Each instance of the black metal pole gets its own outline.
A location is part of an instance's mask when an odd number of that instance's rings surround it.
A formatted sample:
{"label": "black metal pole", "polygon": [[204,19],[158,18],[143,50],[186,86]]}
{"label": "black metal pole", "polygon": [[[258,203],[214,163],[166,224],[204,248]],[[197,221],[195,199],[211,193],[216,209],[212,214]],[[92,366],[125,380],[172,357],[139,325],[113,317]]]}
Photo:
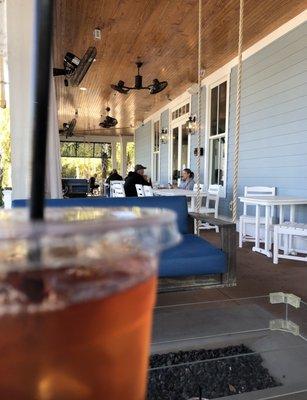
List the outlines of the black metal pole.
{"label": "black metal pole", "polygon": [[34,103],[32,147],[32,174],[31,189],[30,212],[30,218],[35,220],[44,218],[44,195],[45,187],[46,157],[48,122],[49,88],[50,80],[50,64],[52,41],[53,11],[53,0],[36,0],[35,30],[34,37],[35,52],[34,59]]}

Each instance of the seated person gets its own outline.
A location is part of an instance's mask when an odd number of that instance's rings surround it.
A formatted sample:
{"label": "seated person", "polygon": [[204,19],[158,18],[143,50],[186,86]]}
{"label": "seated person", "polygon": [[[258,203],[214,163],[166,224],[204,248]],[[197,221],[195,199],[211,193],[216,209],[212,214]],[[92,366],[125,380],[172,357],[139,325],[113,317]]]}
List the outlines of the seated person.
{"label": "seated person", "polygon": [[89,179],[89,183],[90,193],[93,194],[94,189],[98,189],[99,187],[98,183],[97,185],[96,182],[97,174],[93,174],[95,175]]}
{"label": "seated person", "polygon": [[121,175],[119,175],[117,170],[115,169],[113,169],[110,174],[108,178],[106,179],[106,183],[109,184],[110,184],[110,181],[122,181],[123,179]]}
{"label": "seated person", "polygon": [[193,190],[195,182],[194,181],[194,174],[189,168],[185,168],[182,172],[182,175],[180,185],[177,187],[180,189],[189,190]]}
{"label": "seated person", "polygon": [[150,177],[146,175],[143,175],[143,178],[148,182],[150,186],[152,186],[152,182]]}
{"label": "seated person", "polygon": [[144,179],[144,174],[146,167],[142,166],[141,164],[137,164],[134,169],[134,172],[130,171],[128,175],[125,180],[124,188],[126,196],[129,197],[135,197],[137,196],[137,192],[135,187],[136,183],[144,186],[151,186],[149,182],[148,181]]}

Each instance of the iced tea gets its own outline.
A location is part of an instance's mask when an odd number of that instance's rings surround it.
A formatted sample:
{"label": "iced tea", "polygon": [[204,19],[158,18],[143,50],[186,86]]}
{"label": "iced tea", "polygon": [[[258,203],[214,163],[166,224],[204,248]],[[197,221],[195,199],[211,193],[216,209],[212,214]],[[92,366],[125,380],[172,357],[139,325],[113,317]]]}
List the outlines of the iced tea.
{"label": "iced tea", "polygon": [[156,290],[157,258],[159,250],[177,242],[179,238],[174,214],[160,210],[141,210],[137,208],[131,210],[111,209],[46,209],[47,221],[35,224],[26,220],[25,213],[14,211],[8,214],[0,211],[0,400],[100,400],[144,400],[146,389],[146,374],[149,350],[152,313]]}
{"label": "iced tea", "polygon": [[[24,399],[55,400],[62,399],[107,399],[144,400],[146,375],[151,325],[151,311],[155,302],[156,280],[154,275],[144,277],[136,286],[99,299],[99,293],[107,278],[99,274],[99,265],[95,268],[77,268],[26,274],[9,274],[6,282],[11,291],[11,296],[15,296],[15,309],[12,304],[9,312],[2,315],[0,334],[0,399]],[[142,274],[143,269],[154,272],[157,259],[141,256],[126,260],[127,269],[137,271]],[[115,276],[111,277],[114,281],[129,280],[129,276]],[[31,304],[25,305],[27,293],[31,289]],[[1,304],[3,314],[6,304]],[[5,293],[8,302],[10,294]]]}

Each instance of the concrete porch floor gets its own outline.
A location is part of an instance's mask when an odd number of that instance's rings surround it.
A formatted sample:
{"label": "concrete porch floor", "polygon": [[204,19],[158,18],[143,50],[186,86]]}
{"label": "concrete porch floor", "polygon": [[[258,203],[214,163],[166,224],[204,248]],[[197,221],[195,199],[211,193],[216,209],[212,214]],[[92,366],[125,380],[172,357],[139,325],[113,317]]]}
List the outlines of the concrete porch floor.
{"label": "concrete porch floor", "polygon": [[[157,305],[160,306],[198,302],[241,298],[267,295],[272,292],[277,292],[281,291],[294,294],[307,301],[307,263],[287,260],[281,260],[278,265],[273,264],[272,259],[252,251],[252,245],[248,243],[241,249],[237,248],[237,286],[232,288],[204,289],[176,292],[162,293],[158,295]],[[241,400],[271,399],[276,398],[284,400],[307,400],[307,395],[305,383],[307,378],[307,372],[304,367],[307,355],[307,346],[301,347],[295,352],[286,350],[270,355],[264,355],[264,363],[275,376],[285,376],[280,366],[287,364],[287,368],[291,365],[290,371],[286,373],[286,380],[280,390],[266,390],[262,394],[254,392],[225,398],[226,400],[235,399]],[[192,312],[187,312],[182,314],[178,321],[183,318],[187,324],[174,324],[174,335],[177,327],[176,334],[180,337],[185,335],[192,325],[201,332],[201,326],[199,315],[194,316]],[[272,337],[268,334],[252,340],[252,348],[259,351],[264,344],[271,346],[279,341],[279,335]],[[155,317],[156,326],[161,332],[160,340],[167,339],[167,330],[162,327],[172,324],[173,311],[169,315],[165,317],[165,323]],[[214,244],[219,245],[219,235],[213,231],[209,231],[202,234],[206,239]],[[281,348],[288,346],[291,340],[296,341],[294,335],[282,334],[280,337],[284,344]],[[180,341],[177,345],[177,349],[173,348],[157,349],[157,352],[177,351],[186,345]],[[220,347],[230,344],[227,338],[224,343],[219,343]],[[247,308],[246,313],[250,318],[253,310]],[[300,315],[306,311],[306,307],[297,311]],[[305,332],[307,316],[303,316]],[[294,393],[290,395],[283,395],[285,388],[287,393]],[[238,344],[243,342],[237,337]],[[239,312],[240,318],[244,313]],[[225,313],[224,317],[229,319]],[[194,332],[196,338],[198,333]],[[303,393],[299,393],[302,389]]]}

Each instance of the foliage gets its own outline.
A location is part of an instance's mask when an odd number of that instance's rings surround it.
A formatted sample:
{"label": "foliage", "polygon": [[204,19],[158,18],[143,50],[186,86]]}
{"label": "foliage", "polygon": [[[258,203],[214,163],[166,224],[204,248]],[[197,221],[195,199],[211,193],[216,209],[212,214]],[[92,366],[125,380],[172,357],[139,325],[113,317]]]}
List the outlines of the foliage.
{"label": "foliage", "polygon": [[127,150],[126,148],[127,156],[127,173],[132,170],[135,164],[135,146],[134,142],[128,142],[127,145]]}
{"label": "foliage", "polygon": [[[97,179],[100,180],[103,178],[102,173],[102,160],[97,158],[83,158],[61,157],[62,165],[62,178],[84,178],[88,179],[97,173]],[[108,157],[106,166],[107,176],[111,171],[112,167],[110,159]]]}
{"label": "foliage", "polygon": [[61,157],[77,157],[82,158],[80,157],[93,158],[101,158],[101,153],[107,153],[108,157],[111,157],[111,147],[110,143],[85,142],[81,142],[61,141]]}
{"label": "foliage", "polygon": [[9,110],[0,108],[0,186],[4,188],[5,187],[11,187],[11,152],[10,135],[9,114]]}
{"label": "foliage", "polygon": [[115,168],[119,171],[121,171],[121,144],[120,142],[116,142],[115,153]]}
{"label": "foliage", "polygon": [[11,170],[11,154],[10,135],[9,114],[9,110],[0,108],[0,207],[4,206],[3,205],[3,191],[2,193],[3,188],[11,186],[11,178],[10,174]]}
{"label": "foliage", "polygon": [[[93,155],[93,147],[90,146],[94,143],[86,143],[80,142],[76,148],[76,142],[61,142],[62,178],[84,178],[88,179],[95,174],[97,174],[97,179],[101,180],[110,174],[112,168],[111,151],[109,144],[105,143],[99,143],[99,150],[100,154],[99,158],[88,157],[89,155]],[[128,142],[126,150],[127,158],[127,170],[124,174],[133,169],[135,154],[134,142]],[[121,146],[120,142],[116,142],[115,151],[115,163],[114,167],[119,171],[121,171]],[[98,157],[98,148],[95,142],[94,152]],[[81,154],[84,155],[81,157],[74,157]],[[63,155],[68,155],[71,157],[63,157]]]}

